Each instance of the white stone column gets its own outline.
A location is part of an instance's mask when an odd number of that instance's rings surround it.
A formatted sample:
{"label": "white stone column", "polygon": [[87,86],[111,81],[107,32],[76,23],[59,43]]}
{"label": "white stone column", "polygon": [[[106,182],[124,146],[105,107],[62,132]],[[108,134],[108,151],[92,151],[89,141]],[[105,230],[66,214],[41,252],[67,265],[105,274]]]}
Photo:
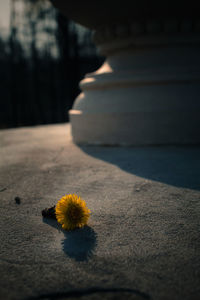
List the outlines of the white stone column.
{"label": "white stone column", "polygon": [[192,0],[179,2],[169,0],[165,1],[153,0],[103,0],[99,1],[89,0],[51,0],[55,6],[61,10],[64,14],[76,22],[96,31],[95,41],[101,52],[107,56],[107,60],[103,67],[93,74],[89,74],[81,83],[82,93],[76,100],[70,114],[74,143],[85,144],[116,145],[148,145],[171,144],[193,144],[200,143],[200,14],[197,1]]}
{"label": "white stone column", "polygon": [[162,21],[154,20],[142,22],[130,22],[102,27],[96,30],[95,41],[101,52],[107,56],[106,62],[97,72],[87,75],[80,85],[83,91],[76,100],[70,114],[70,119],[72,127],[72,134],[74,142],[80,144],[123,145],[149,145],[172,144],[193,144],[200,142],[200,22],[188,19],[183,21],[173,20],[166,20]]}

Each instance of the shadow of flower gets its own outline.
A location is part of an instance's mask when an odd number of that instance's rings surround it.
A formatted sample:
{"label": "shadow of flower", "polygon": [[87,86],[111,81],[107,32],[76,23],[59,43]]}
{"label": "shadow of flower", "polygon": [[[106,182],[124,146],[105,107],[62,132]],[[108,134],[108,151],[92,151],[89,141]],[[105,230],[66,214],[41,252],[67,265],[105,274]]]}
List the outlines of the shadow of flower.
{"label": "shadow of flower", "polygon": [[43,222],[55,228],[59,231],[62,231],[65,237],[62,241],[61,244],[62,244],[62,248],[66,255],[76,260],[77,261],[86,261],[92,256],[97,245],[97,235],[94,230],[90,227],[89,226],[85,226],[82,228],[78,228],[74,230],[70,231],[67,231],[63,230],[56,220],[45,218],[43,218]]}
{"label": "shadow of flower", "polygon": [[97,236],[95,232],[92,228],[88,226],[84,226],[83,228],[76,229],[72,231],[65,233],[66,238],[62,242],[63,250],[69,257],[73,258],[78,261],[84,261],[89,259],[92,255],[95,248],[97,244],[96,239]]}

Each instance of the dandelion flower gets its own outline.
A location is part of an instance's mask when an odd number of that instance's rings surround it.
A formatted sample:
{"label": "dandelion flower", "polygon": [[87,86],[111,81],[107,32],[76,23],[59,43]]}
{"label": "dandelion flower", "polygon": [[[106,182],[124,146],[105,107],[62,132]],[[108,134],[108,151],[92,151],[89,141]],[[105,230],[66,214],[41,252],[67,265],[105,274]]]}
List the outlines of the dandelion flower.
{"label": "dandelion flower", "polygon": [[71,230],[76,228],[79,227],[79,228],[84,226],[85,225],[86,225],[90,215],[90,211],[87,207],[85,201],[75,194],[70,194],[62,197],[58,202],[55,209],[56,217],[57,221],[61,224],[63,229],[67,230]]}

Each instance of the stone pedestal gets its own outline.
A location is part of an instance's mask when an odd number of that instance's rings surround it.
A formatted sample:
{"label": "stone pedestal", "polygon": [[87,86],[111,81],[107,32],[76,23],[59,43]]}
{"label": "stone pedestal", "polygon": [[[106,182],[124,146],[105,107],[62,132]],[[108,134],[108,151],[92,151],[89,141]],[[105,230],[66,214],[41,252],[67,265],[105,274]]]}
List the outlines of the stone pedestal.
{"label": "stone pedestal", "polygon": [[[122,10],[123,22],[120,22],[120,13],[118,8],[118,14],[113,14],[114,22],[109,22],[107,18],[104,26],[98,18],[94,25],[89,24],[90,16],[84,22],[90,27],[96,30],[94,39],[102,54],[107,56],[106,62],[97,72],[87,75],[80,85],[83,92],[76,100],[70,114],[72,129],[72,135],[75,143],[82,144],[121,145],[148,145],[171,144],[195,144],[200,142],[200,23],[197,18],[180,16],[174,17],[167,16],[160,18],[154,17],[150,19],[145,16],[140,15],[136,21],[131,18],[124,19],[124,10]],[[184,15],[188,14],[185,9]]]}

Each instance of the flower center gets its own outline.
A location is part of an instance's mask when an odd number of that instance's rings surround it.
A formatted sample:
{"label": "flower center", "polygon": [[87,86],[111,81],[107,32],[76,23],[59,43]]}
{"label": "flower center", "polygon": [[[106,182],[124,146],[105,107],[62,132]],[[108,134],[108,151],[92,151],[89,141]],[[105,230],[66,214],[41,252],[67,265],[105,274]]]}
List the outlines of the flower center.
{"label": "flower center", "polygon": [[81,220],[82,212],[80,208],[76,206],[73,206],[69,207],[69,208],[67,212],[67,216],[70,220],[74,222],[75,221],[79,221]]}

